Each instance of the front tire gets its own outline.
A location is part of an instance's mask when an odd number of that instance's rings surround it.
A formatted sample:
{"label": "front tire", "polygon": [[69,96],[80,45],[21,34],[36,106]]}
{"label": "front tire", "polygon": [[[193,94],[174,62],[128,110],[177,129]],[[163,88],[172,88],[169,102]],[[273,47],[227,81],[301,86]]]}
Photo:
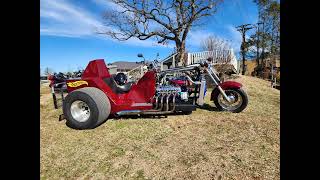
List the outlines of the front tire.
{"label": "front tire", "polygon": [[213,92],[213,100],[216,107],[221,111],[229,111],[234,113],[238,113],[243,111],[247,106],[248,102],[248,99],[247,94],[241,89],[232,88],[224,90],[227,95],[228,96],[233,98],[233,102],[231,103],[227,102],[221,93],[218,89],[215,89]]}
{"label": "front tire", "polygon": [[107,119],[110,114],[111,108],[110,102],[108,98],[105,93],[98,89],[93,87],[86,87],[74,91],[68,94],[65,99],[63,103],[63,112],[67,120],[66,125],[71,128],[76,129],[91,129],[96,127],[103,123]]}

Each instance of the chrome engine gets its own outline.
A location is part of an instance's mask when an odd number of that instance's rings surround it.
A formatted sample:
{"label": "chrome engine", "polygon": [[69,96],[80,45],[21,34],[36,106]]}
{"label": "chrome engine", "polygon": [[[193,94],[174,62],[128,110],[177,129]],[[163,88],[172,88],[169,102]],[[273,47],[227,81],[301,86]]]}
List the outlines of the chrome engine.
{"label": "chrome engine", "polygon": [[156,87],[156,93],[154,97],[154,109],[162,111],[174,111],[175,107],[175,100],[179,92],[181,92],[181,88],[179,87],[172,86],[168,85],[160,85]]}
{"label": "chrome engine", "polygon": [[176,86],[166,85],[164,86],[158,86],[156,89],[156,94],[159,95],[159,94],[162,95],[175,94],[175,96],[184,101],[187,101],[188,99],[188,93],[180,87],[178,85],[178,87]]}
{"label": "chrome engine", "polygon": [[167,85],[162,86],[164,85],[160,86],[159,85],[156,89],[156,93],[157,95],[162,94],[178,93],[181,92],[181,89],[182,88],[173,86]]}
{"label": "chrome engine", "polygon": [[182,91],[181,87],[174,86],[168,85],[161,85],[156,88],[156,93],[154,97],[154,109],[162,111],[174,111],[175,109],[177,98],[178,100],[179,101],[187,101],[188,99],[188,93]]}

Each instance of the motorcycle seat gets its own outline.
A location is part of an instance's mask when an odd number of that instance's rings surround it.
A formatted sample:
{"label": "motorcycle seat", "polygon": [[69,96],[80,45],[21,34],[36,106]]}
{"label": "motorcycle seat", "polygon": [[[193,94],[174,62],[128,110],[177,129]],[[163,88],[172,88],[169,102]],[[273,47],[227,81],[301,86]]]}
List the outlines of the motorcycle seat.
{"label": "motorcycle seat", "polygon": [[118,85],[113,78],[114,77],[107,77],[109,78],[104,78],[103,81],[111,88],[114,93],[119,94],[123,94],[129,92],[133,83],[134,82],[129,82],[123,85]]}
{"label": "motorcycle seat", "polygon": [[133,83],[134,82],[129,82],[127,83],[123,84],[125,85],[117,85],[117,88],[121,90],[122,92],[126,92],[130,91],[131,87]]}

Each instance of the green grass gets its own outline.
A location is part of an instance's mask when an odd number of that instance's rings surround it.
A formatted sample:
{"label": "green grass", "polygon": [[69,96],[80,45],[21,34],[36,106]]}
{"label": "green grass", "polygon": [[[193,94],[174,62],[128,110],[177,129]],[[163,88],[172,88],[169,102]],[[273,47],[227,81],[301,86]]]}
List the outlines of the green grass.
{"label": "green grass", "polygon": [[66,126],[64,121],[59,122],[58,118],[62,111],[54,110],[49,88],[41,86],[40,111],[41,122],[40,129],[41,136],[40,173],[41,179],[181,179],[279,179],[280,147],[280,94],[278,90],[270,88],[269,82],[256,78],[243,76],[234,80],[244,83],[244,89],[248,92],[249,102],[248,107],[241,113],[235,114],[227,112],[214,111],[213,103],[209,101],[209,96],[206,97],[207,108],[199,109],[190,115],[176,115],[165,118],[146,118],[110,120],[95,129],[82,131],[70,129]]}

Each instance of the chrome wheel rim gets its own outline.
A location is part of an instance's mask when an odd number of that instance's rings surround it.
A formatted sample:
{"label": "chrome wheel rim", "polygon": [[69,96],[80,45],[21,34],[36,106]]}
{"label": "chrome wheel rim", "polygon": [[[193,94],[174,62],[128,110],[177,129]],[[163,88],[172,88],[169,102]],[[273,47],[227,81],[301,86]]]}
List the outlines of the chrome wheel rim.
{"label": "chrome wheel rim", "polygon": [[79,100],[75,101],[71,104],[71,114],[73,118],[74,119],[79,122],[84,122],[88,120],[90,116],[90,109],[88,105],[84,102]]}
{"label": "chrome wheel rim", "polygon": [[225,90],[226,95],[231,99],[231,102],[229,102],[225,99],[221,93],[218,96],[218,102],[222,108],[228,111],[233,111],[237,109],[242,105],[243,101],[243,99],[240,93],[234,90]]}

